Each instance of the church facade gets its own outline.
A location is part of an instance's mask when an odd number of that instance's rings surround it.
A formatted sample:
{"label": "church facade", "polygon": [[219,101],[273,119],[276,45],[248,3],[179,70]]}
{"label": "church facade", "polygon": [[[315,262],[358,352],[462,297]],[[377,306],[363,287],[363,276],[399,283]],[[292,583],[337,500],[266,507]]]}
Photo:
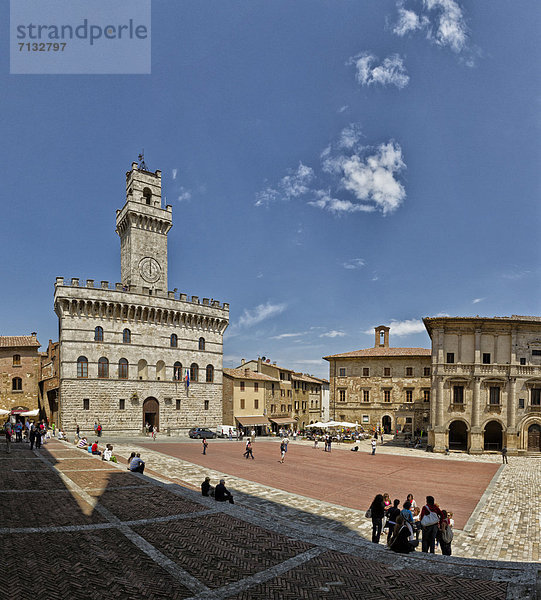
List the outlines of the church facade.
{"label": "church facade", "polygon": [[121,257],[121,282],[113,284],[103,281],[56,278],[54,308],[59,320],[59,384],[58,411],[61,427],[72,431],[78,423],[82,431],[92,430],[94,423],[99,421],[106,430],[138,433],[150,424],[162,432],[180,433],[193,426],[217,426],[222,420],[222,383],[223,335],[229,321],[229,304],[168,290],[167,235],[172,225],[172,206],[162,207],[160,170],[150,173],[143,164],[134,163],[126,175],[126,203],[116,214],[116,231],[120,237]]}

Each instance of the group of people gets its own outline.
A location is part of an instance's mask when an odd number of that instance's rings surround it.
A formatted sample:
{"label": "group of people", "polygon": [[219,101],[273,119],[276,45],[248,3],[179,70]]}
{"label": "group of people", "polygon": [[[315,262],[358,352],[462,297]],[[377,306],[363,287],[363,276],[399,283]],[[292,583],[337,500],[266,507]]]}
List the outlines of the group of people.
{"label": "group of people", "polygon": [[11,443],[23,442],[23,436],[25,442],[30,442],[30,450],[42,448],[40,447],[45,444],[47,439],[51,437],[51,431],[45,419],[37,422],[26,420],[24,424],[20,421],[13,423],[8,419],[3,426],[3,431],[6,441],[6,449],[9,454],[11,451]]}
{"label": "group of people", "polygon": [[417,505],[412,494],[409,493],[400,510],[400,500],[396,499],[391,503],[389,493],[376,495],[369,508],[366,516],[372,519],[372,543],[379,543],[383,528],[387,530],[387,544],[390,549],[399,553],[410,553],[418,546],[420,533],[422,533],[422,552],[435,553],[436,542],[438,543],[443,555],[451,555],[451,548],[454,522],[452,513],[439,507],[432,496],[426,496],[426,503],[422,508]]}
{"label": "group of people", "polygon": [[235,504],[234,503],[233,497],[230,491],[226,488],[224,479],[220,479],[220,482],[215,487],[211,485],[210,481],[210,477],[206,477],[201,486],[201,490],[202,496],[209,497],[214,497],[215,501],[223,502],[227,501],[231,504]]}

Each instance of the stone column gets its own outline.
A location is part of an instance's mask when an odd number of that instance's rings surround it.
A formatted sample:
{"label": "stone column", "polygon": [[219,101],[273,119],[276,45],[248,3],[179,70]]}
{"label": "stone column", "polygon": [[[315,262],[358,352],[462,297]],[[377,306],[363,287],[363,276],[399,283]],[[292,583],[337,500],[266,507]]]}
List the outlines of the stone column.
{"label": "stone column", "polygon": [[507,407],[507,426],[508,430],[512,430],[513,433],[515,433],[516,419],[516,378],[510,377],[508,384]]}
{"label": "stone column", "polygon": [[481,363],[480,348],[481,350],[481,330],[476,328],[475,333],[474,358],[474,363],[477,365]]}
{"label": "stone column", "polygon": [[473,389],[472,412],[471,410],[472,418],[472,427],[479,427],[480,401],[480,378],[475,376],[473,383]]}

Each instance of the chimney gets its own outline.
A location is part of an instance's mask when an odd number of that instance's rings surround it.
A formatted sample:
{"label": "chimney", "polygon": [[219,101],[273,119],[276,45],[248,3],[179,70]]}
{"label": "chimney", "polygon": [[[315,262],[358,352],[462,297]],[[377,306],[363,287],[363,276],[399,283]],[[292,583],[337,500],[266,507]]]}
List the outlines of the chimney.
{"label": "chimney", "polygon": [[241,358],[241,366],[245,364],[245,359],[243,358]]}
{"label": "chimney", "polygon": [[244,371],[245,376],[247,376],[248,378],[250,371],[250,369],[249,368],[245,368]]}
{"label": "chimney", "polygon": [[31,336],[35,337],[37,336],[37,332],[33,332],[32,331]]}
{"label": "chimney", "polygon": [[258,357],[258,361],[257,372],[261,372],[262,364],[262,358],[260,357]]}

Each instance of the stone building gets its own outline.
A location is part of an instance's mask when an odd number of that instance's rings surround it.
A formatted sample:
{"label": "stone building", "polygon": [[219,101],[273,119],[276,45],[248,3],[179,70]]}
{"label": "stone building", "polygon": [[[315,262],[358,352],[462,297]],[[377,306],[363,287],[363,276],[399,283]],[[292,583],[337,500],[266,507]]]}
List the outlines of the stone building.
{"label": "stone building", "polygon": [[541,452],[541,317],[512,316],[491,318],[475,317],[447,317],[425,318],[424,322],[432,341],[432,381],[431,426],[429,440],[435,451],[442,452],[448,447],[467,450],[471,453],[481,453],[485,450],[499,450],[506,445],[510,454],[533,452]]}
{"label": "stone building", "polygon": [[49,340],[47,350],[41,354],[41,371],[39,383],[41,405],[50,423],[58,423],[59,370],[59,363],[58,359],[59,349],[59,343]]}
{"label": "stone building", "polygon": [[231,369],[224,368],[223,389],[223,424],[242,428],[249,433],[253,428],[257,435],[265,435],[269,432],[271,423],[267,417],[267,410],[266,399],[272,395],[272,391],[279,385],[279,380],[264,374],[247,368]]}
{"label": "stone building", "polygon": [[423,348],[389,347],[389,327],[380,326],[375,328],[375,347],[323,357],[330,363],[330,416],[333,420],[357,423],[370,430],[380,427],[387,433],[399,431],[409,434],[428,429],[430,412],[431,382],[431,350]]}
{"label": "stone building", "polygon": [[[278,365],[263,356],[255,360],[247,361],[243,359],[239,369],[248,369],[269,376],[274,380],[266,394],[266,414],[271,424],[272,431],[277,432],[281,428],[289,428],[304,429],[307,424],[321,418],[322,395],[322,381],[318,379]],[[315,410],[316,401],[319,408],[319,413]],[[309,412],[312,406],[312,413]]]}
{"label": "stone building", "polygon": [[39,399],[40,355],[38,350],[40,346],[35,332],[28,336],[0,336],[0,409],[7,411],[14,415],[23,412],[36,410],[40,408]]}
{"label": "stone building", "polygon": [[59,386],[58,409],[59,420],[64,428],[73,430],[78,423],[87,432],[97,420],[109,431],[140,432],[146,423],[164,431],[179,432],[193,426],[216,426],[222,421],[222,377],[223,335],[229,321],[229,304],[219,302],[169,290],[167,235],[172,225],[172,206],[161,207],[161,171],[149,172],[144,164],[133,163],[126,175],[126,203],[116,214],[116,231],[120,237],[121,259],[121,283],[102,281],[56,278],[54,306],[59,319]]}

